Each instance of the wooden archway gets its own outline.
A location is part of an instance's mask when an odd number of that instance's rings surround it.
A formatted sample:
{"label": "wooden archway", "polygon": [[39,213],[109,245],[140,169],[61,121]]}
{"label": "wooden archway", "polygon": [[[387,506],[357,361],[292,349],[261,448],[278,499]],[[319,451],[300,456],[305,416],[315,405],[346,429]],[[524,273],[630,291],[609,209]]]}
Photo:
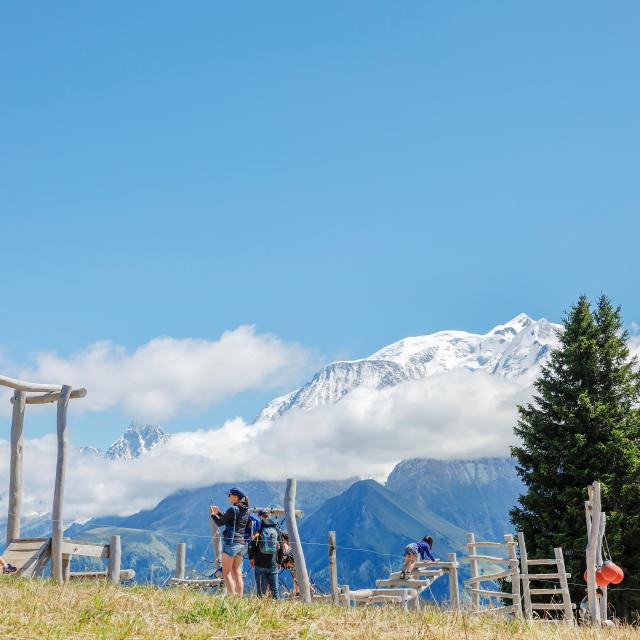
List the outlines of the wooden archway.
{"label": "wooden archway", "polygon": [[77,398],[84,398],[87,392],[85,388],[73,389],[68,385],[57,385],[33,383],[7,377],[0,375],[0,385],[14,389],[14,394],[11,400],[13,405],[11,431],[11,442],[9,492],[7,527],[7,546],[20,538],[20,522],[22,503],[23,457],[23,433],[25,409],[27,404],[38,404],[57,403],[57,457],[52,516],[51,562],[52,576],[60,582],[64,581],[63,560],[63,513],[67,450],[67,416],[69,400]]}

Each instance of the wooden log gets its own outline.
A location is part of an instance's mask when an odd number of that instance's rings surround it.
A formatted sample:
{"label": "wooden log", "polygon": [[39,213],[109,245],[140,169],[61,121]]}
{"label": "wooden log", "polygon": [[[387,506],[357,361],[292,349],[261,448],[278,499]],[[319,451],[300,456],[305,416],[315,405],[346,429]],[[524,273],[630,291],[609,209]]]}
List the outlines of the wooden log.
{"label": "wooden log", "polygon": [[63,517],[64,492],[66,469],[67,435],[67,415],[71,386],[64,385],[60,393],[60,398],[57,403],[57,457],[52,516],[52,552],[51,556],[52,578],[62,583],[64,578],[63,574],[62,557],[63,532],[64,528]]}
{"label": "wooden log", "polygon": [[[42,395],[32,396],[26,396],[26,404],[44,404],[56,402],[60,399],[60,392],[53,392]],[[70,399],[77,399],[86,397],[88,391],[84,388],[71,390]],[[12,398],[12,404],[14,401]]]}
{"label": "wooden log", "polygon": [[538,603],[534,602],[531,607],[535,610],[564,610],[564,603]]}
{"label": "wooden log", "polygon": [[560,579],[562,575],[569,577],[572,575],[566,573],[562,574],[558,572],[548,573],[535,574],[529,573],[524,576],[529,580],[543,580],[541,581],[550,580],[555,580]]}
{"label": "wooden log", "polygon": [[33,383],[0,375],[0,386],[3,386],[27,392],[58,392],[62,390],[62,385],[56,385]]}
{"label": "wooden log", "polygon": [[540,565],[557,566],[557,560],[555,559],[529,559],[528,561],[528,565]]}
{"label": "wooden log", "polygon": [[474,593],[491,597],[502,598],[507,598],[514,599],[515,597],[514,595],[509,593],[487,589],[477,588],[470,588],[466,590],[473,594]]}
{"label": "wooden log", "polygon": [[564,608],[564,616],[565,622],[572,625],[575,623],[569,589],[568,580],[568,575],[566,572],[563,553],[561,546],[554,549],[554,553],[557,563],[558,571],[560,575],[560,591],[562,595]]}
{"label": "wooden log", "polygon": [[376,586],[380,587],[414,588],[423,591],[431,585],[431,580],[397,579],[390,578],[388,579],[380,579],[376,580]]}
{"label": "wooden log", "polygon": [[564,594],[564,593],[569,594],[568,588],[565,590],[561,588],[550,588],[546,589],[543,588],[539,589],[530,589],[530,595],[556,595],[560,596]]}
{"label": "wooden log", "polygon": [[287,529],[289,536],[294,559],[297,577],[300,588],[300,594],[302,599],[305,603],[310,604],[311,600],[310,584],[303,550],[299,535],[295,513],[296,479],[287,479],[285,495],[285,513]]}
{"label": "wooden log", "polygon": [[[470,555],[475,555],[477,547],[475,543],[475,537],[474,533],[470,532],[467,535],[467,541],[466,545]],[[474,559],[470,560],[471,578],[478,582],[479,573],[478,562]],[[472,611],[477,611],[480,607],[480,599],[478,594],[472,594]]]}
{"label": "wooden log", "polygon": [[[512,546],[517,546],[517,543],[515,541],[508,543],[493,542],[489,541],[485,541],[477,542],[474,538],[473,546],[474,548],[481,547],[498,548],[507,549]],[[468,534],[467,537],[467,542],[464,546],[469,547],[470,544]]]}
{"label": "wooden log", "polygon": [[509,549],[510,567],[513,571],[511,582],[512,594],[515,606],[517,604],[516,617],[522,618],[520,579],[520,572],[518,567],[519,563],[517,558],[515,546],[510,543],[514,543],[513,536],[514,535],[508,534],[503,536],[505,543],[510,544]]}
{"label": "wooden log", "polygon": [[487,581],[492,581],[504,578],[513,576],[513,571],[510,569],[504,571],[472,577],[464,581],[466,585],[467,584],[476,584],[480,582]]}
{"label": "wooden log", "polygon": [[119,584],[120,580],[121,564],[121,537],[118,535],[114,535],[110,537],[109,550],[109,558],[107,576],[109,581],[115,584]]}
{"label": "wooden log", "polygon": [[[108,577],[108,571],[98,571],[92,572],[88,571],[86,572],[71,572],[69,576],[69,580],[78,580],[82,579],[93,580],[106,580]],[[119,581],[128,580],[132,580],[136,574],[135,570],[131,569],[121,569],[119,573]]]}
{"label": "wooden log", "polygon": [[454,611],[460,608],[458,573],[457,569],[458,565],[456,553],[448,553],[448,570],[449,584],[450,606]]}
{"label": "wooden log", "polygon": [[481,555],[475,554],[473,555],[468,555],[467,560],[485,561],[495,563],[499,563],[510,564],[510,558],[503,558],[494,556],[486,555]]}
{"label": "wooden log", "polygon": [[20,538],[20,524],[22,500],[23,456],[23,435],[25,404],[26,393],[21,390],[15,390],[13,398],[14,403],[12,412],[10,466],[8,506],[6,541],[7,547],[15,539]]}
{"label": "wooden log", "polygon": [[530,581],[528,577],[529,567],[530,562],[528,558],[525,539],[523,532],[518,532],[517,536],[518,538],[520,556],[521,574],[520,578],[522,582],[523,590],[524,618],[529,621],[533,619],[533,611],[531,605],[531,596],[532,592],[530,588]]}
{"label": "wooden log", "polygon": [[338,582],[337,569],[336,546],[336,531],[329,531],[328,536],[329,569],[330,589],[332,603],[336,605],[338,604]]}
{"label": "wooden log", "polygon": [[63,579],[64,582],[68,582],[70,578],[71,568],[71,560],[72,556],[68,555],[63,555],[62,565]]}
{"label": "wooden log", "polygon": [[350,608],[351,606],[351,601],[349,585],[343,585],[340,589],[341,598],[341,602],[345,607]]}
{"label": "wooden log", "polygon": [[212,546],[216,571],[216,575],[221,575],[220,571],[222,566],[222,535],[219,528],[211,517],[209,517],[210,526],[212,542]]}
{"label": "wooden log", "polygon": [[186,543],[178,543],[176,547],[176,559],[175,574],[175,578],[182,580],[185,578],[186,554]]}
{"label": "wooden log", "polygon": [[589,508],[591,517],[586,554],[588,595],[589,607],[591,618],[591,623],[595,626],[600,626],[600,610],[596,590],[595,574],[596,570],[597,539],[600,525],[601,509],[601,499],[600,486],[599,482],[594,482],[589,489]]}
{"label": "wooden log", "polygon": [[403,590],[403,592],[401,596],[401,603],[403,611],[408,611],[408,594],[407,590]]}

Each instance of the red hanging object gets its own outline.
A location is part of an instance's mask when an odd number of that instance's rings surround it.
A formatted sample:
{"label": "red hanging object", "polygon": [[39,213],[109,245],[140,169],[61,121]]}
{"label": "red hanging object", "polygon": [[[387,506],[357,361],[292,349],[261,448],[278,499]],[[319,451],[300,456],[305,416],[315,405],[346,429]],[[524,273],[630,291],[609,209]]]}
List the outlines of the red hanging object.
{"label": "red hanging object", "polygon": [[603,574],[602,568],[598,568],[596,571],[595,575],[595,579],[597,586],[602,587],[606,587],[609,583],[610,582]]}
{"label": "red hanging object", "polygon": [[615,584],[621,583],[624,578],[624,571],[617,565],[608,559],[603,565],[602,570],[604,576],[608,579],[610,583]]}

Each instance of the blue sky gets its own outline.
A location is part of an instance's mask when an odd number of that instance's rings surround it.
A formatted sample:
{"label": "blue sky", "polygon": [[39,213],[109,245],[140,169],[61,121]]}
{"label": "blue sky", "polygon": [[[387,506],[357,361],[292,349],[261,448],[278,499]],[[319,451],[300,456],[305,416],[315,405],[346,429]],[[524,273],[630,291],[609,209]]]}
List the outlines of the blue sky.
{"label": "blue sky", "polygon": [[[4,312],[0,320],[0,348],[5,361],[24,366],[40,351],[56,351],[63,357],[105,338],[132,351],[157,336],[216,340],[223,332],[247,324],[313,350],[315,360],[363,356],[401,337],[454,327],[480,332],[523,311],[557,320],[582,291],[594,297],[603,290],[624,307],[626,321],[640,320],[636,249],[639,233],[640,90],[638,85],[640,14],[638,3],[370,2],[277,3],[25,2],[0,7],[0,69],[2,73],[0,183]],[[240,413],[250,418],[278,390],[259,388],[226,397],[201,411],[171,418],[169,429],[206,425]],[[116,409],[81,416],[75,440],[104,445],[121,431],[127,413]],[[36,433],[51,428],[37,418]],[[0,438],[8,422],[0,416]]]}

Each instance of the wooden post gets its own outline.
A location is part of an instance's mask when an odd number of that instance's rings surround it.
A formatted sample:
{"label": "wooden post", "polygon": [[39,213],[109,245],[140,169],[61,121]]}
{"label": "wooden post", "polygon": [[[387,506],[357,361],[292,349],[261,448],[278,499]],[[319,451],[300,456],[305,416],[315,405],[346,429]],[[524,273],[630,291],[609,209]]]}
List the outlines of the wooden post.
{"label": "wooden post", "polygon": [[587,516],[587,521],[589,522],[589,515],[591,516],[588,526],[588,541],[586,553],[588,596],[591,621],[594,626],[600,626],[600,609],[597,596],[595,579],[597,546],[597,540],[600,526],[601,508],[601,495],[599,482],[595,482],[588,488],[589,498]]}
{"label": "wooden post", "polygon": [[350,591],[349,585],[343,585],[340,589],[341,596],[344,601],[344,606],[348,608],[352,607],[351,606],[351,602]]}
{"label": "wooden post", "polygon": [[[222,536],[219,528],[211,517],[209,517],[212,541],[212,547],[214,555],[214,564],[217,577],[222,578],[222,575],[220,571],[222,566]],[[224,592],[225,588],[224,582],[219,586],[219,591]]]}
{"label": "wooden post", "polygon": [[408,589],[402,589],[401,598],[401,603],[403,611],[407,612],[408,610]]}
{"label": "wooden post", "polygon": [[175,578],[183,580],[185,577],[186,555],[186,543],[178,543],[176,549],[176,557]]}
{"label": "wooden post", "polygon": [[523,532],[518,532],[517,536],[518,540],[520,559],[521,577],[523,590],[524,610],[525,619],[529,621],[533,619],[533,614],[530,590],[530,582],[528,576],[529,571],[528,564],[528,559],[525,540]]}
{"label": "wooden post", "polygon": [[516,617],[522,617],[522,610],[520,594],[521,593],[520,584],[520,576],[519,565],[515,549],[515,545],[508,543],[513,543],[513,535],[509,534],[504,535],[504,542],[508,544],[508,552],[510,561],[509,563],[509,567],[512,571],[512,596],[513,594],[512,602],[516,607]]}
{"label": "wooden post", "polygon": [[63,516],[64,492],[66,469],[67,432],[67,414],[71,387],[65,384],[60,391],[60,397],[57,403],[57,458],[52,517],[52,553],[51,557],[52,577],[60,582],[63,582],[62,550],[64,529]]}
{"label": "wooden post", "polygon": [[71,569],[71,561],[72,557],[71,555],[65,554],[63,557],[62,563],[63,581],[67,583],[70,579]]}
{"label": "wooden post", "polygon": [[[467,535],[467,543],[468,555],[472,556],[476,555],[475,535],[470,531]],[[472,611],[478,611],[480,607],[480,596],[474,590],[471,595],[472,607]],[[477,559],[470,560],[471,577],[474,578],[479,576],[478,565]],[[477,589],[478,585],[473,583],[473,587]]]}
{"label": "wooden post", "polygon": [[19,390],[15,390],[13,398],[13,403],[11,433],[10,469],[7,524],[7,546],[15,539],[20,537],[20,524],[22,496],[23,454],[23,432],[26,392]]}
{"label": "wooden post", "polygon": [[[603,566],[603,559],[602,548],[606,525],[606,513],[602,511],[601,515],[598,536],[596,559],[596,567],[599,568]],[[605,623],[607,620],[608,596],[608,586],[601,587],[602,593],[600,600],[600,615],[601,623]]]}
{"label": "wooden post", "polygon": [[554,549],[554,553],[557,563],[557,570],[560,577],[559,578],[563,601],[565,622],[572,625],[574,622],[573,610],[570,597],[568,581],[564,560],[562,548],[560,547]]}
{"label": "wooden post", "polygon": [[448,553],[448,561],[450,564],[448,571],[449,579],[450,605],[453,610],[457,610],[460,608],[457,563],[457,558],[456,553]]}
{"label": "wooden post", "polygon": [[329,565],[330,591],[332,603],[336,605],[338,604],[338,582],[337,569],[336,546],[336,531],[330,531],[328,535]]}
{"label": "wooden post", "polygon": [[109,558],[107,574],[107,579],[114,584],[120,584],[121,560],[121,539],[119,535],[114,535],[110,537],[109,550]]}
{"label": "wooden post", "polygon": [[310,585],[303,550],[298,531],[295,513],[296,479],[287,479],[284,503],[286,523],[294,558],[296,572],[302,598],[305,603],[311,603]]}

